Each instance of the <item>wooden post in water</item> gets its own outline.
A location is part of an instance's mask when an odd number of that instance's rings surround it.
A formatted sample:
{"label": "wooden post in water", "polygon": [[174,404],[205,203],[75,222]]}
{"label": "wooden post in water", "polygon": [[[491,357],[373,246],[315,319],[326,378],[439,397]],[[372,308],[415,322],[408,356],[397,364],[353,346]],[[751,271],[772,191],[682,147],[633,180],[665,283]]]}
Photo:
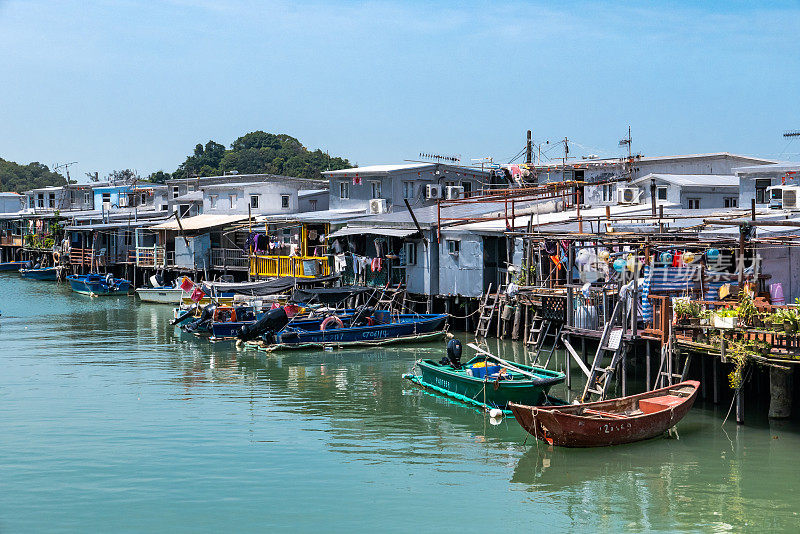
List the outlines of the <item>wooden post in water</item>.
{"label": "wooden post in water", "polygon": [[743,388],[744,384],[741,384],[736,390],[735,396],[736,400],[736,420],[737,424],[744,424],[744,409]]}
{"label": "wooden post in water", "polygon": [[646,368],[645,372],[646,376],[646,386],[645,390],[648,391],[652,388],[650,387],[651,383],[651,344],[649,340],[645,340],[645,360]]}

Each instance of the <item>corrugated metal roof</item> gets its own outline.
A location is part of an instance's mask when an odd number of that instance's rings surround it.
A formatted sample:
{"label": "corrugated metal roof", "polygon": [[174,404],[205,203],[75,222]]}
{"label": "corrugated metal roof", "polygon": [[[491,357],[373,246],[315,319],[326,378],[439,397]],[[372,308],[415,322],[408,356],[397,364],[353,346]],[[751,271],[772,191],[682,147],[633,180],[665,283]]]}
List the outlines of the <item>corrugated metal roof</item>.
{"label": "corrugated metal roof", "polygon": [[392,172],[407,170],[412,170],[419,171],[423,169],[430,169],[435,168],[436,164],[432,163],[407,163],[405,164],[391,164],[375,165],[323,172],[324,175],[335,177],[342,176],[353,176],[356,174],[385,174]]}
{"label": "corrugated metal roof", "polygon": [[246,220],[249,216],[240,214],[234,215],[222,215],[202,214],[193,217],[183,218],[180,219],[180,227],[177,220],[173,220],[151,227],[152,230],[170,230],[177,231],[181,229],[188,231],[205,229],[228,224],[232,224],[241,221]]}
{"label": "corrugated metal roof", "polygon": [[328,237],[330,238],[341,237],[352,235],[368,234],[375,235],[381,235],[395,237],[406,237],[417,232],[417,229],[376,227],[349,226],[331,233]]}
{"label": "corrugated metal roof", "polygon": [[639,184],[649,182],[652,178],[683,187],[739,187],[739,180],[738,176],[728,175],[690,174],[675,174],[651,173],[647,175],[632,181],[632,184]]}

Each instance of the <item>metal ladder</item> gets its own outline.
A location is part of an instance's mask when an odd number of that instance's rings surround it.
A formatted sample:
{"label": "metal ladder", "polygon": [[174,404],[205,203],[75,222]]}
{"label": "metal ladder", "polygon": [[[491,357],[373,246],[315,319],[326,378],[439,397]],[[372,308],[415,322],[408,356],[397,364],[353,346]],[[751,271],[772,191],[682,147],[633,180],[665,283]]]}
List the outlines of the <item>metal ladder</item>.
{"label": "metal ladder", "polygon": [[680,356],[680,351],[676,349],[674,341],[674,334],[671,322],[670,324],[667,343],[662,346],[660,363],[653,389],[658,389],[664,387],[671,386],[676,383],[684,381],[687,376],[691,361],[691,352],[686,353],[681,372],[679,373],[675,371],[681,367]]}
{"label": "metal ladder", "polygon": [[[543,353],[547,353],[547,358],[543,367],[547,367],[558,346],[563,327],[563,323],[544,319],[540,327],[540,331],[534,347],[536,353],[532,364],[537,365],[540,357]],[[544,347],[549,346],[549,350]]]}
{"label": "metal ladder", "polygon": [[[491,325],[498,302],[500,298],[500,292],[492,294],[491,292],[492,284],[489,284],[481,307],[481,311],[475,334],[476,337],[487,337],[488,332]],[[492,299],[490,303],[488,302]]]}
{"label": "metal ladder", "polygon": [[[622,338],[624,330],[623,325],[626,318],[622,311],[625,307],[625,299],[620,297],[615,306],[611,318],[605,325],[583,393],[579,399],[581,403],[590,402],[592,395],[598,395],[598,400],[604,400],[609,387],[612,381],[611,379],[624,354],[626,348]],[[608,363],[604,364],[607,359]]]}

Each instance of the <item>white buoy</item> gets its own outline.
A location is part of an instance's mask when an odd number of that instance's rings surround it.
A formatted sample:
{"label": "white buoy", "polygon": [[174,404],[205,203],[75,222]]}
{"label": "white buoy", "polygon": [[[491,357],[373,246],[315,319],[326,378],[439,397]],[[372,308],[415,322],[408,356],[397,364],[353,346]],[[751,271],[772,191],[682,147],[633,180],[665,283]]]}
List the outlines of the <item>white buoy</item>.
{"label": "white buoy", "polygon": [[502,418],[503,416],[503,411],[497,408],[491,408],[489,412],[490,418]]}

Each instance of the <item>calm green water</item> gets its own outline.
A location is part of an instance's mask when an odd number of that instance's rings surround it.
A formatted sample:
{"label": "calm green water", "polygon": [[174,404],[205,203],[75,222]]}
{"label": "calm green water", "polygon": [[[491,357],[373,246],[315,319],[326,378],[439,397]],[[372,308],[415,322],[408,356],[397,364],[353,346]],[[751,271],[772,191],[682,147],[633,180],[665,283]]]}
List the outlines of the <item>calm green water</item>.
{"label": "calm green water", "polygon": [[[553,450],[531,440],[511,418],[496,426],[478,412],[411,388],[399,378],[418,357],[440,357],[437,345],[266,356],[225,343],[214,344],[175,332],[167,323],[172,310],[167,306],[138,304],[133,298],[88,299],[50,283],[19,280],[14,274],[0,276],[0,532],[47,531],[429,531],[677,531],[797,530],[800,524],[799,474],[800,432],[793,426],[720,426],[727,407],[697,406],[679,427],[680,440],[658,440],[600,450]],[[524,358],[521,348],[502,345],[507,357]]]}

